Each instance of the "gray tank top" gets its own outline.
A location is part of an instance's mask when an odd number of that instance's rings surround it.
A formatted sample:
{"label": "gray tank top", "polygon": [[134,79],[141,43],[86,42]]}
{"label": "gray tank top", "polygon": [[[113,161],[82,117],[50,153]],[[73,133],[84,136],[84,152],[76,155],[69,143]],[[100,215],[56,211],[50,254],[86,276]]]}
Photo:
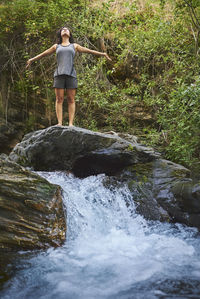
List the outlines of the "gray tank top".
{"label": "gray tank top", "polygon": [[74,68],[74,63],[75,51],[74,44],[70,44],[67,46],[63,46],[60,44],[58,44],[56,49],[57,67],[54,73],[54,78],[55,76],[64,75],[69,75],[76,78],[76,71]]}

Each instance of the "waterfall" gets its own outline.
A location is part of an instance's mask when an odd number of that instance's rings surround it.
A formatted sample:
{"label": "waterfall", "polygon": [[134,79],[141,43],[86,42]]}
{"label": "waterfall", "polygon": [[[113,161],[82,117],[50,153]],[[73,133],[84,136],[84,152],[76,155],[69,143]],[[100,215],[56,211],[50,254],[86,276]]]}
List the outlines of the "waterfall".
{"label": "waterfall", "polygon": [[126,185],[113,184],[109,187],[107,182],[108,178],[103,174],[80,179],[63,172],[38,172],[52,183],[60,185],[63,190],[63,199],[66,210],[67,224],[67,236],[65,244],[59,248],[36,252],[30,256],[21,251],[20,263],[15,274],[0,294],[3,299],[16,299],[20,298],[37,299],[79,299],[105,298],[114,299],[143,298],[147,299],[160,298],[200,298],[200,240],[198,230],[178,224],[161,223],[157,221],[147,221],[135,212],[135,207],[132,195]]}

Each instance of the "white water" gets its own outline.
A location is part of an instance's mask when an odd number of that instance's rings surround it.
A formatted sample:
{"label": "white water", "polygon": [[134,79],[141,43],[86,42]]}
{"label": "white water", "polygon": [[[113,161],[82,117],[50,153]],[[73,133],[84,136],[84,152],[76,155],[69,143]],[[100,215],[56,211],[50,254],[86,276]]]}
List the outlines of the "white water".
{"label": "white water", "polygon": [[40,252],[29,258],[22,252],[22,258],[19,269],[0,296],[4,299],[14,299],[23,298],[32,299],[36,298],[47,299],[71,299],[110,298],[114,299],[143,298],[147,299],[160,298],[200,298],[200,239],[196,229],[185,227],[181,225],[174,225],[145,221],[143,217],[136,214],[132,197],[127,187],[123,186],[110,189],[104,187],[104,175],[93,176],[83,179],[79,179],[61,172],[53,173],[44,173],[39,173],[53,183],[60,184],[64,191],[64,203],[67,208],[67,220],[68,226],[66,243],[61,248],[50,249],[45,252]]}

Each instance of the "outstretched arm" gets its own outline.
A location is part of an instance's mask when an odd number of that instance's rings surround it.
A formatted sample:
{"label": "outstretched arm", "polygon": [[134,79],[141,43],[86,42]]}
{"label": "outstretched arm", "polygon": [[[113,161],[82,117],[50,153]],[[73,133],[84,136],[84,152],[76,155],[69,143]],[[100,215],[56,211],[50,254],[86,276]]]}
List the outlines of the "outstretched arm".
{"label": "outstretched arm", "polygon": [[56,51],[56,48],[57,44],[55,44],[50,48],[48,49],[36,56],[28,60],[27,63],[26,68],[28,68],[32,62],[40,59],[43,57],[50,55]]}
{"label": "outstretched arm", "polygon": [[107,58],[110,62],[111,60],[111,59],[106,52],[100,52],[86,48],[87,47],[83,47],[78,44],[75,43],[74,46],[77,52],[83,53],[87,53],[99,56],[103,56]]}

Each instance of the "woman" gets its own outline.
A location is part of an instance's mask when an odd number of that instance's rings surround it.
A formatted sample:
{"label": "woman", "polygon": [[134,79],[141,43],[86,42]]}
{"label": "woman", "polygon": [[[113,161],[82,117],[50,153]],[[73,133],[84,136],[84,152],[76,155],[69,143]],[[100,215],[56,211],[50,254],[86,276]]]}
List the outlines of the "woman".
{"label": "woman", "polygon": [[73,39],[72,35],[70,31],[67,27],[62,27],[58,32],[58,44],[55,44],[50,48],[36,56],[32,58],[27,61],[27,67],[29,67],[32,62],[40,59],[45,56],[49,55],[56,52],[57,63],[57,67],[54,73],[54,84],[56,99],[56,113],[58,122],[58,126],[62,126],[63,116],[63,110],[64,92],[66,88],[66,91],[68,104],[69,122],[69,126],[73,126],[73,124],[75,113],[75,97],[77,86],[77,81],[76,72],[74,68],[74,58],[76,52],[83,53],[87,53],[100,56],[104,56],[109,60],[111,60],[107,54],[108,53],[95,51],[81,46],[79,44],[73,43]]}

